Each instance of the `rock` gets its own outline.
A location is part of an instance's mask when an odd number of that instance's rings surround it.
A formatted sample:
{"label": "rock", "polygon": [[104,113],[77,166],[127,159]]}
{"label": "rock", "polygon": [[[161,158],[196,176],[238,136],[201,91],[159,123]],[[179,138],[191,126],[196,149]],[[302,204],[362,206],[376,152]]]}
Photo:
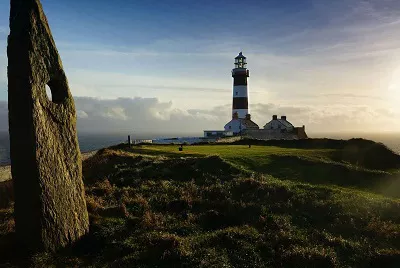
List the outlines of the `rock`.
{"label": "rock", "polygon": [[[88,232],[89,222],[84,193],[81,158],[76,131],[76,113],[74,103],[56,46],[45,15],[39,0],[11,0],[10,27],[10,34],[8,40],[8,92],[11,169],[15,195],[15,212],[16,230],[19,243],[29,251],[53,251],[72,243]],[[46,84],[51,88],[52,100],[47,97],[45,88]]]}

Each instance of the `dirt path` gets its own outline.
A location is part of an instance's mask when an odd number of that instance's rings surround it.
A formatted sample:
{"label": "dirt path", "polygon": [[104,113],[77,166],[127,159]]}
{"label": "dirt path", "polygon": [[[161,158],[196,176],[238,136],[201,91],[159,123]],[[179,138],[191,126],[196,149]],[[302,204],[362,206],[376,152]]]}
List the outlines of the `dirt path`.
{"label": "dirt path", "polygon": [[[7,166],[0,166],[0,182],[3,182],[11,179],[11,166],[9,165]],[[82,159],[83,161],[90,157],[94,155],[97,151],[91,151],[93,152],[82,153]]]}

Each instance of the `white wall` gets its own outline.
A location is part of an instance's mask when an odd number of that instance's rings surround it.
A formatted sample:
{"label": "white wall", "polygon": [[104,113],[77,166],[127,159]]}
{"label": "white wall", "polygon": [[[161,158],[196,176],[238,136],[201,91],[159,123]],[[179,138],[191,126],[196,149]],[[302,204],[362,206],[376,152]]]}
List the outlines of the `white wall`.
{"label": "white wall", "polygon": [[[239,120],[234,119],[229,122],[229,123],[224,126],[226,127],[224,127],[226,131],[231,131],[235,133],[239,133],[241,129],[243,131],[246,128],[245,125],[241,124],[241,121]],[[241,128],[240,127],[241,125]]]}

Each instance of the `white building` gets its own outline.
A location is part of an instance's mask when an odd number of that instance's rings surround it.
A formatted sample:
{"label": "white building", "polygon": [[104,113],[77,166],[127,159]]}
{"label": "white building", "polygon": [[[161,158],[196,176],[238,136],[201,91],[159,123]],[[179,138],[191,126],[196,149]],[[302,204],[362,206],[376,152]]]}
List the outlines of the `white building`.
{"label": "white building", "polygon": [[281,120],[280,118],[279,120],[277,115],[273,115],[273,117],[271,121],[267,123],[264,127],[264,129],[269,130],[282,130],[288,132],[290,132],[294,130],[294,126],[288,121],[286,116],[281,116]]}
{"label": "white building", "polygon": [[247,114],[245,118],[239,118],[237,113],[236,112],[233,116],[232,120],[226,124],[224,128],[226,132],[227,131],[232,132],[235,134],[241,134],[244,130],[249,129],[259,129],[259,127],[256,123],[251,120],[251,118],[250,114]]}
{"label": "white building", "polygon": [[215,138],[228,137],[233,136],[233,132],[232,131],[218,130],[204,130],[204,137],[207,138]]}

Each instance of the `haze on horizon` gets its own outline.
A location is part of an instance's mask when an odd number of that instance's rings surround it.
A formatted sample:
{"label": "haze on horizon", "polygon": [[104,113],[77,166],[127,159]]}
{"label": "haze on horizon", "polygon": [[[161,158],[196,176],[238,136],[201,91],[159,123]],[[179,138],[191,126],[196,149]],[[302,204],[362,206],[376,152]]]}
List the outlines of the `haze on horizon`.
{"label": "haze on horizon", "polygon": [[[261,128],[274,114],[285,115],[295,125],[305,125],[308,132],[359,132],[400,131],[400,1],[396,0],[326,0],[212,1],[190,2],[179,0],[168,3],[164,1],[141,1],[71,0],[41,0],[66,71],[72,93],[76,102],[79,131],[108,132],[112,131],[167,132],[196,132],[206,129],[221,129],[231,119],[232,78],[230,74],[235,56],[242,50],[247,59],[250,72],[249,86],[250,112]],[[8,29],[9,1],[0,1],[0,131],[8,130],[7,119],[7,57],[6,53]]]}

